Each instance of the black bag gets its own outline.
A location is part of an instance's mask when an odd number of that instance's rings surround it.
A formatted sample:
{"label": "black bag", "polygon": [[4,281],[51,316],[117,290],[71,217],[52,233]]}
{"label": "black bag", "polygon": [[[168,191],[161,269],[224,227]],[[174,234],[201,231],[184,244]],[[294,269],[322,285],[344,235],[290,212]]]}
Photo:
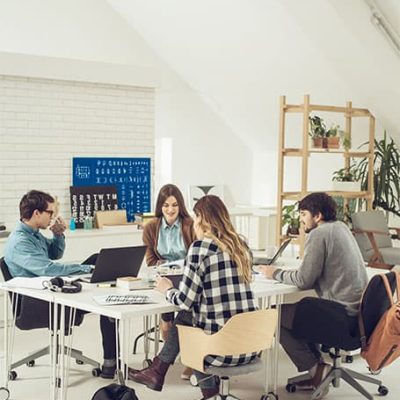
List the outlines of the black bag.
{"label": "black bag", "polygon": [[116,384],[118,383],[114,383],[107,386],[101,388],[96,391],[91,400],[139,400],[135,393],[134,389],[128,387],[124,385]]}

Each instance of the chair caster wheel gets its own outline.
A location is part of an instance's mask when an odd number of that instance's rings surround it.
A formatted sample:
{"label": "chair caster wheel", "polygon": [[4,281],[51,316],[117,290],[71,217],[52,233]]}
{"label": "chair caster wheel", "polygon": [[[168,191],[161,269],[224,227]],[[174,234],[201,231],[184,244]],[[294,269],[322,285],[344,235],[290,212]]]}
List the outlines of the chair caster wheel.
{"label": "chair caster wheel", "polygon": [[296,388],[297,389],[295,384],[288,383],[286,386],[286,391],[290,393],[292,393],[296,392]]}
{"label": "chair caster wheel", "polygon": [[267,393],[269,394],[265,394],[261,396],[260,400],[279,400],[279,396],[276,394],[272,392]]}
{"label": "chair caster wheel", "polygon": [[373,375],[379,375],[381,373],[381,369],[376,370],[372,370],[369,368],[368,367],[369,372]]}
{"label": "chair caster wheel", "polygon": [[61,378],[57,378],[56,381],[56,386],[57,388],[61,388]]}
{"label": "chair caster wheel", "polygon": [[26,363],[27,368],[28,367],[32,367],[35,366],[35,360],[30,360],[30,361]]}
{"label": "chair caster wheel", "polygon": [[80,365],[84,365],[84,362],[81,360],[77,359],[75,360],[76,364]]}
{"label": "chair caster wheel", "polygon": [[11,381],[17,380],[16,379],[17,377],[17,373],[14,371],[10,371],[8,375],[8,379]]}
{"label": "chair caster wheel", "polygon": [[198,386],[198,382],[197,378],[193,373],[190,377],[189,381],[192,386],[196,387]]}
{"label": "chair caster wheel", "polygon": [[92,371],[92,376],[97,377],[99,377],[101,373],[101,369],[99,368],[93,368]]}
{"label": "chair caster wheel", "polygon": [[344,359],[345,363],[351,364],[352,362],[353,364],[353,356],[351,355],[346,355],[345,357],[345,361]]}
{"label": "chair caster wheel", "polygon": [[8,400],[10,396],[10,393],[8,389],[4,387],[0,387],[0,400]]}
{"label": "chair caster wheel", "polygon": [[389,392],[388,388],[382,385],[378,387],[378,393],[383,396],[386,396]]}
{"label": "chair caster wheel", "polygon": [[152,360],[150,359],[145,359],[142,364],[143,368],[149,368],[152,364]]}

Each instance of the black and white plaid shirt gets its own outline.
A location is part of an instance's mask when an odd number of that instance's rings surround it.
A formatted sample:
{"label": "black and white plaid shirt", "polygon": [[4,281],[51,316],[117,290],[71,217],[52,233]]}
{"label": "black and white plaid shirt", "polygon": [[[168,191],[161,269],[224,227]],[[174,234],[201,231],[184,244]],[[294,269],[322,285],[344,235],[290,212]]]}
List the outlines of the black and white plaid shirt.
{"label": "black and white plaid shirt", "polygon": [[[202,329],[207,333],[212,334],[218,332],[232,316],[239,313],[256,310],[254,296],[249,283],[245,283],[238,274],[238,270],[227,252],[223,252],[213,240],[207,238],[193,242],[189,249],[184,268],[182,280],[178,289],[168,289],[167,294],[167,300],[181,309],[191,311],[193,315],[193,325]],[[211,364],[215,366],[224,366],[244,364],[252,360],[257,354],[244,354],[225,357],[208,356],[205,360],[206,364]]]}

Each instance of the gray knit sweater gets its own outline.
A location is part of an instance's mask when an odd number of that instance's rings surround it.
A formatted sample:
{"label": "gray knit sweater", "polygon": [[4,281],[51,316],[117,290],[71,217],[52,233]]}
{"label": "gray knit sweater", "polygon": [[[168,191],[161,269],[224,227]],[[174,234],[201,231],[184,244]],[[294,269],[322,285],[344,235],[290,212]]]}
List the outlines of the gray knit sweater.
{"label": "gray knit sweater", "polygon": [[323,223],[309,233],[305,246],[305,256],[299,269],[287,270],[278,269],[274,274],[274,279],[284,283],[294,285],[301,289],[315,289],[319,297],[344,304],[349,315],[356,315],[363,290],[366,286],[368,281],[366,270],[359,248],[351,232],[343,222],[337,221]]}

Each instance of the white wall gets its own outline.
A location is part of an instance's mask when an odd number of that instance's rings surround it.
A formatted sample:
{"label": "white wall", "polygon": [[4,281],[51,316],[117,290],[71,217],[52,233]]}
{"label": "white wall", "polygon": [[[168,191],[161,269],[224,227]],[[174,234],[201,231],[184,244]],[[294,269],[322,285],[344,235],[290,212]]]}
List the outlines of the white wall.
{"label": "white wall", "polygon": [[150,157],[154,162],[154,89],[136,87],[17,77],[0,75],[0,205],[0,221],[5,221],[10,229],[19,217],[18,203],[23,194],[32,189],[44,190],[58,196],[61,204],[61,213],[66,217],[70,216],[69,193],[72,171],[72,156],[95,156]]}
{"label": "white wall", "polygon": [[[172,167],[172,179],[185,192],[190,183],[227,183],[229,204],[251,202],[251,179],[246,179],[251,173],[251,154],[244,143],[236,137],[232,131],[205,103],[199,94],[174,73],[152,50],[142,38],[105,1],[99,0],[42,0],[18,0],[11,2],[0,0],[0,51],[27,54],[127,65],[144,68],[155,72],[158,82],[156,90],[155,138],[172,137],[173,160]],[[202,157],[198,162],[194,162],[198,153]],[[53,72],[49,69],[42,72],[50,74]],[[246,190],[242,190],[244,178]]]}

